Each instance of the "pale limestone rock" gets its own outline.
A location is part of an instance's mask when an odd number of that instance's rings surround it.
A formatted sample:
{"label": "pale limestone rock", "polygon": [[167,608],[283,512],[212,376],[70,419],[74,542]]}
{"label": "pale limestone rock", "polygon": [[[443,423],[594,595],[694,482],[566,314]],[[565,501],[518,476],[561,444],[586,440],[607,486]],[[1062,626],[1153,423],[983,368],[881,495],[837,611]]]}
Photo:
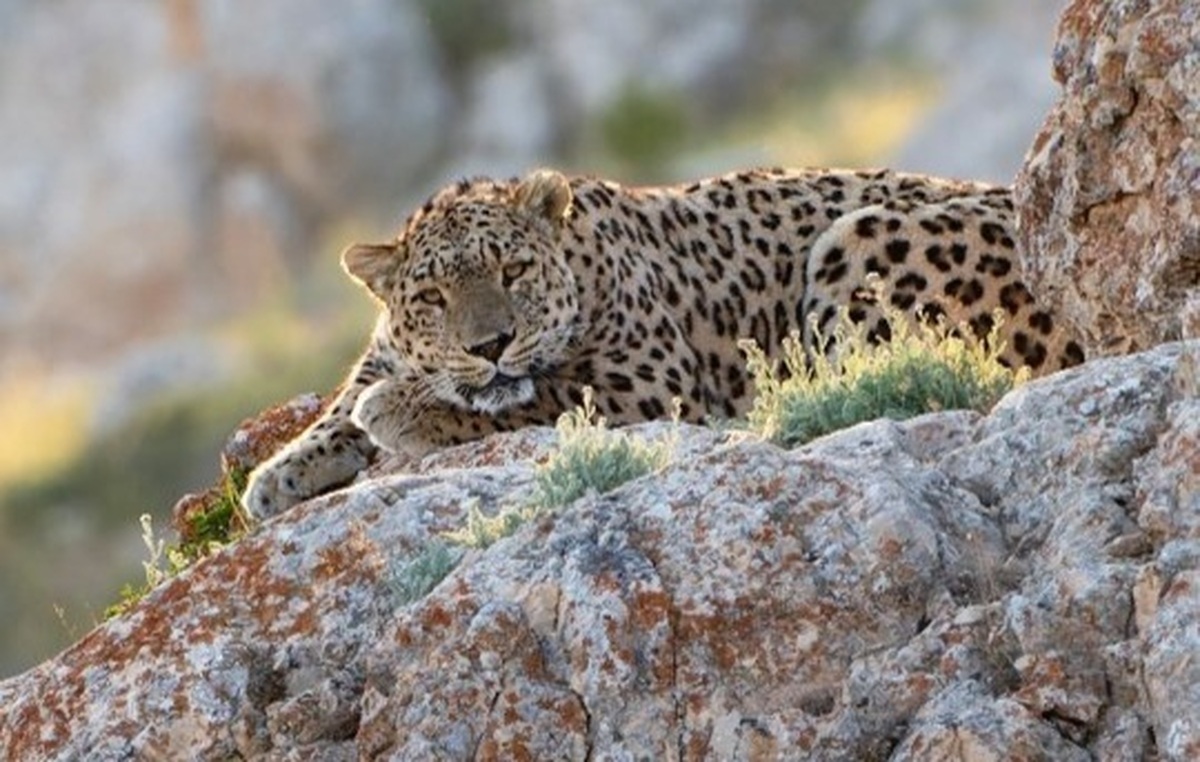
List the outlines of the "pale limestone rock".
{"label": "pale limestone rock", "polygon": [[[1026,759],[1194,759],[1200,710],[1200,531],[1197,489],[1200,437],[1196,389],[1179,376],[1200,347],[1196,342],[1096,362],[1039,380],[1007,396],[989,416],[949,411],[910,421],[867,423],[788,452],[745,435],[681,426],[671,465],[606,495],[585,497],[484,550],[470,550],[426,597],[409,602],[398,596],[397,576],[431,539],[462,526],[472,507],[488,514],[529,499],[537,465],[556,445],[548,428],[496,436],[418,461],[388,460],[346,490],[297,506],[239,543],[159,588],[129,613],[98,628],[58,658],[0,684],[0,739],[15,758],[348,759],[379,756],[399,759],[622,758],[751,760],[792,759],[1007,759],[1015,749]],[[670,423],[633,427],[633,433],[656,439],[673,435]]]}
{"label": "pale limestone rock", "polygon": [[1143,348],[1180,338],[1195,330],[1196,303],[1200,298],[1200,51],[1194,43],[1200,36],[1200,14],[1190,0],[1075,0],[1061,17],[1053,71],[1063,93],[1035,139],[1016,187],[1024,266],[1032,289],[1076,328],[1091,356]]}

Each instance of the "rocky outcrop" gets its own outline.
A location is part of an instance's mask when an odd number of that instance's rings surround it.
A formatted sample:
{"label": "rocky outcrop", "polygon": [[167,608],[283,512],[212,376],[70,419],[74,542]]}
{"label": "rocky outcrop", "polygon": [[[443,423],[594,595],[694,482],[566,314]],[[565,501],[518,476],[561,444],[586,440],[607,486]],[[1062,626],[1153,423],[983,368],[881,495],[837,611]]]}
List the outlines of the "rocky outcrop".
{"label": "rocky outcrop", "polygon": [[[282,759],[882,759],[1195,759],[1200,751],[1200,544],[1200,342],[1097,362],[1029,384],[1006,397],[989,416],[947,411],[904,423],[867,423],[789,452],[745,435],[681,427],[671,465],[603,496],[590,496],[533,520],[485,550],[448,551],[455,568],[427,594],[412,581],[431,572],[431,542],[470,519],[528,501],[538,463],[556,446],[554,432],[536,428],[443,452],[416,463],[384,462],[357,484],[294,509],[156,590],[127,614],[98,628],[63,655],[0,685],[0,735],[11,758]],[[652,439],[669,434],[669,423],[635,428]]]}
{"label": "rocky outcrop", "polygon": [[1061,18],[1054,60],[1054,74],[1064,93],[1036,138],[1017,186],[1024,266],[1034,290],[1077,328],[1091,355],[1143,348],[1186,335],[1200,336],[1200,47],[1200,10],[1189,0],[1075,0]]}

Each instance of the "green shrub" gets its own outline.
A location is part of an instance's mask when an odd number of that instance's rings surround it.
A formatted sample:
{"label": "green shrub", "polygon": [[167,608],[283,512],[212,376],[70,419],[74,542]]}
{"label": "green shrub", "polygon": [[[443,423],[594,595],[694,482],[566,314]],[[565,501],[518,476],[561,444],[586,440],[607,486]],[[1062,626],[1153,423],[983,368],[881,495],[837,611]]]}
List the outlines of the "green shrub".
{"label": "green shrub", "polygon": [[481,550],[510,535],[539,512],[535,506],[510,506],[503,509],[495,516],[488,516],[479,510],[478,501],[468,507],[467,521],[463,528],[442,534],[446,539],[454,544]]}
{"label": "green shrub", "polygon": [[538,508],[549,509],[565,505],[590,492],[603,494],[627,482],[660,469],[668,462],[672,448],[671,443],[650,444],[624,433],[609,430],[603,417],[597,417],[591,390],[587,388],[582,406],[563,415],[557,425],[560,447],[538,471],[534,503]]}
{"label": "green shrub", "polygon": [[205,509],[194,513],[190,518],[190,530],[186,539],[169,545],[155,535],[150,514],[142,514],[139,520],[142,530],[142,540],[148,551],[148,559],[142,562],[145,578],[142,584],[127,583],[121,588],[118,601],[106,607],[103,613],[105,620],[123,614],[161,583],[177,575],[199,560],[215,553],[245,535],[249,530],[250,524],[240,505],[240,496],[245,489],[248,473],[240,469],[226,474],[220,486],[212,492]]}
{"label": "green shrub", "polygon": [[[865,325],[852,323],[845,308],[839,314],[833,332],[834,358],[818,354],[810,359],[796,334],[783,341],[783,362],[789,377],[781,380],[772,361],[752,341],[741,342],[758,393],[748,418],[749,428],[786,447],[795,447],[825,434],[864,421],[885,418],[901,420],[929,412],[950,409],[988,410],[998,399],[1029,375],[1026,369],[1015,373],[997,361],[1003,346],[999,333],[1003,316],[997,312],[992,331],[985,341],[977,341],[964,325],[955,330],[943,321],[934,324],[920,322],[915,331],[906,317],[895,309],[884,310],[891,330],[891,341],[872,345],[867,338]],[[817,336],[817,346],[825,346],[825,337]],[[883,294],[878,294],[881,303],[888,304]]]}
{"label": "green shrub", "polygon": [[585,390],[583,405],[561,416],[558,422],[559,447],[538,470],[533,499],[525,506],[507,506],[494,516],[487,516],[480,511],[477,504],[469,506],[464,528],[442,535],[453,544],[482,549],[510,535],[526,522],[540,514],[568,504],[588,493],[603,494],[631,480],[662,468],[669,460],[673,442],[650,444],[624,433],[609,430],[604,419],[596,415],[592,391],[589,387]]}
{"label": "green shrub", "polygon": [[428,545],[409,562],[396,572],[387,584],[396,604],[402,606],[410,604],[423,598],[457,566],[463,554],[460,550],[453,550],[443,542],[433,542]]}

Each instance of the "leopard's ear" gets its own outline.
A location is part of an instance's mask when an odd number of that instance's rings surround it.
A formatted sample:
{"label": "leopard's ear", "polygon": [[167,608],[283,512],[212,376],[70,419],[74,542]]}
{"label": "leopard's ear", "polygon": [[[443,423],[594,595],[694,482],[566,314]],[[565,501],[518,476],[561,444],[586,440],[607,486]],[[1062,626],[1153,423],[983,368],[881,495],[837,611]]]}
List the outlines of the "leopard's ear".
{"label": "leopard's ear", "polygon": [[560,224],[569,212],[573,198],[568,179],[561,173],[553,170],[541,169],[531,173],[520,182],[516,188],[514,198],[516,206],[536,218],[545,219],[556,225]]}
{"label": "leopard's ear", "polygon": [[342,252],[341,259],[343,267],[350,276],[365,286],[380,300],[385,300],[392,287],[401,262],[401,257],[396,244],[392,243],[377,244],[357,243],[349,246]]}

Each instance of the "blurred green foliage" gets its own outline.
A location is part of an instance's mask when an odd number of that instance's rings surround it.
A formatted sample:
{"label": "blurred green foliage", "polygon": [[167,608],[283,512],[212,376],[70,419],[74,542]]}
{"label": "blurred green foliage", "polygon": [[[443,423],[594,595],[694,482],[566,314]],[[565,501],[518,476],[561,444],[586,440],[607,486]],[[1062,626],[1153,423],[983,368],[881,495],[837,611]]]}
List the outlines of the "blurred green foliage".
{"label": "blurred green foliage", "polygon": [[[147,513],[158,526],[167,526],[172,506],[183,493],[205,490],[220,477],[219,455],[224,443],[240,421],[269,406],[308,391],[326,392],[336,386],[366,340],[374,307],[333,268],[317,277],[323,282],[298,285],[307,314],[300,315],[289,293],[268,298],[260,311],[226,328],[223,337],[243,363],[239,373],[224,383],[204,390],[176,394],[150,403],[114,429],[103,432],[58,467],[41,471],[25,481],[8,482],[0,490],[0,597],[0,619],[14,624],[0,629],[0,677],[75,640],[101,619],[116,590],[128,581],[131,599],[144,591],[137,556],[137,516]],[[206,516],[198,536],[217,539],[225,538],[233,516],[231,503]],[[186,557],[190,549],[175,546]]]}
{"label": "blurred green foliage", "polygon": [[507,4],[488,0],[419,0],[419,6],[426,18],[450,75],[460,82],[477,62],[514,44],[514,35],[508,19]]}
{"label": "blurred green foliage", "polygon": [[672,93],[649,90],[631,83],[599,119],[599,129],[604,151],[626,167],[626,173],[652,175],[659,171],[686,148],[691,123],[683,98]]}

